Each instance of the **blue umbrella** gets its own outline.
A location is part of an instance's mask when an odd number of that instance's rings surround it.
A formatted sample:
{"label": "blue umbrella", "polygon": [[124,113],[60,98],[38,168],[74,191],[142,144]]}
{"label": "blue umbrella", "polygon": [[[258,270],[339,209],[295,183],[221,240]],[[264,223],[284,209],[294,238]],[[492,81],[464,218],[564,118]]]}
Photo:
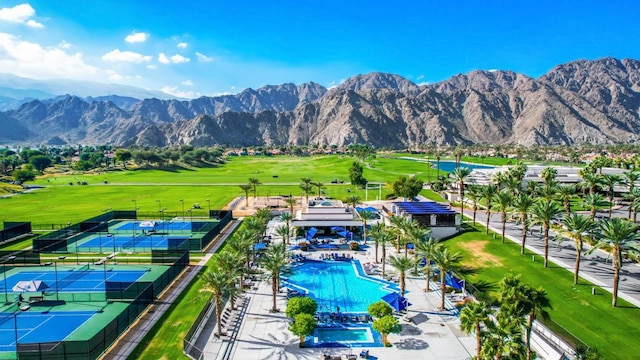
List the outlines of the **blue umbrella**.
{"label": "blue umbrella", "polygon": [[396,311],[401,311],[411,305],[406,298],[402,297],[400,294],[393,292],[395,293],[390,293],[382,297],[381,299],[386,302]]}

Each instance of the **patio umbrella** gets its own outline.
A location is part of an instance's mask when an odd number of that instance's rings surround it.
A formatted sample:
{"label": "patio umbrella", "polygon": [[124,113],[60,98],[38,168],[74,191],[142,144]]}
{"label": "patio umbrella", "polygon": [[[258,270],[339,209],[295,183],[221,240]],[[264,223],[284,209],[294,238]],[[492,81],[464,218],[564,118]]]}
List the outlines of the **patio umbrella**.
{"label": "patio umbrella", "polygon": [[32,280],[28,281],[19,281],[12,289],[12,291],[17,292],[39,292],[49,288],[47,284],[42,281],[36,280]]}
{"label": "patio umbrella", "polygon": [[402,297],[400,294],[393,292],[395,293],[390,293],[382,297],[381,299],[386,302],[396,311],[401,311],[411,305],[406,298]]}

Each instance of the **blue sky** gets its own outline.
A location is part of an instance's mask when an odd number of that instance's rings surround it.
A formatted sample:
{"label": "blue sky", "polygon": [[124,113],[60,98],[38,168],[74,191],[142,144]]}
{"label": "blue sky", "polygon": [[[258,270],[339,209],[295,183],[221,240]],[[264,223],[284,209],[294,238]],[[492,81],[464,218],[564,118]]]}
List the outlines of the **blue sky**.
{"label": "blue sky", "polygon": [[350,1],[210,0],[155,1],[139,0],[64,0],[12,1],[0,0],[0,71],[37,79],[62,78],[124,84],[167,92],[181,97],[235,93],[247,87],[257,88],[269,84],[316,82],[329,88],[354,75],[377,71],[399,74],[417,83],[434,83],[476,69],[504,69],[538,77],[558,64],[578,59],[595,59],[608,56],[640,59],[640,2],[636,1],[485,1],[443,0]]}

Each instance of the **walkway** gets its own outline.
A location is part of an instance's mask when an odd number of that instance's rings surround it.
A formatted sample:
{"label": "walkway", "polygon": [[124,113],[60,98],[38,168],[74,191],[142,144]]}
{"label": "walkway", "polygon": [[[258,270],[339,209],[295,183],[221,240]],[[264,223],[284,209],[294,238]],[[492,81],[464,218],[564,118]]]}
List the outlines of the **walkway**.
{"label": "walkway", "polygon": [[226,240],[229,235],[231,235],[240,222],[234,220],[229,223],[218,236],[203,258],[199,261],[197,265],[188,267],[179,277],[174,280],[170,287],[161,294],[156,302],[148,307],[143,314],[135,323],[131,325],[127,331],[103,354],[102,359],[115,360],[125,360],[130,355],[156,323],[170,307],[176,299],[186,288],[205,265],[211,257]]}
{"label": "walkway", "polygon": [[[610,257],[606,252],[598,250],[588,256],[583,254],[580,267],[580,276],[590,282],[612,293],[613,275],[613,270]],[[640,308],[640,265],[626,263],[620,271],[619,297]],[[571,277],[574,270],[575,254],[574,242],[570,240],[560,241],[549,241],[549,261],[554,263],[568,270],[567,276]],[[537,226],[532,233],[527,235],[526,248],[532,252],[541,256],[538,261],[542,261],[544,249],[544,241]],[[505,238],[517,243],[521,244],[521,227],[512,222],[507,222],[505,229]],[[502,229],[500,214],[492,214],[489,228],[500,236]],[[476,222],[484,226],[486,222],[486,214],[483,210],[476,213]],[[614,216],[626,217],[626,210],[614,210]],[[465,209],[464,214],[468,219],[472,219],[473,214],[471,210]],[[550,239],[557,235],[550,230]],[[459,212],[459,208],[452,208]]]}

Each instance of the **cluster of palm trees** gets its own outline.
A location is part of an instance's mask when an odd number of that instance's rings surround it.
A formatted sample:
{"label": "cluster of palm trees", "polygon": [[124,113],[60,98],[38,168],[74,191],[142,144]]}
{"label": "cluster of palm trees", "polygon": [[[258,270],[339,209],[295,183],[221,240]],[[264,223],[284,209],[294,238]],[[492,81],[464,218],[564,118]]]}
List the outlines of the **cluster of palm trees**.
{"label": "cluster of palm trees", "polygon": [[[492,212],[500,213],[502,229],[501,236],[504,243],[506,222],[512,219],[522,226],[521,239],[521,253],[524,254],[527,236],[532,226],[538,225],[543,236],[544,246],[544,267],[548,266],[549,240],[574,240],[576,252],[574,275],[574,284],[578,282],[581,255],[585,241],[590,241],[591,252],[597,249],[603,249],[611,254],[614,273],[613,295],[612,306],[616,307],[619,272],[623,264],[622,259],[638,250],[637,242],[638,238],[635,222],[637,213],[640,208],[640,190],[635,186],[635,182],[640,179],[640,171],[626,171],[623,176],[612,174],[603,174],[594,166],[588,166],[580,170],[581,182],[575,185],[562,185],[556,180],[557,170],[551,167],[543,169],[541,173],[542,183],[530,182],[523,186],[524,175],[527,169],[521,162],[504,173],[498,172],[494,177],[492,184],[481,186],[473,184],[466,186],[466,197],[471,204],[473,223],[476,224],[476,214],[481,204],[486,214],[486,232],[489,233],[489,222]],[[612,217],[612,207],[615,201],[615,186],[628,185],[628,193],[625,197],[630,207],[626,219]],[[459,168],[451,174],[459,186],[461,195],[469,172]],[[576,202],[589,211],[588,216],[571,212],[571,201]],[[596,221],[596,212],[603,208],[608,208],[608,219]],[[559,235],[554,238],[549,237],[553,227]],[[465,204],[461,200],[461,211]]]}
{"label": "cluster of palm trees", "polygon": [[240,189],[241,188],[245,195],[245,206],[249,206],[248,205],[249,192],[253,192],[254,201],[257,196],[257,186],[262,185],[262,183],[259,179],[255,177],[252,177],[248,179],[248,183],[239,185]]}
{"label": "cluster of palm trees", "polygon": [[[462,256],[458,253],[449,251],[446,246],[437,239],[430,237],[430,231],[418,223],[408,218],[393,215],[390,219],[391,226],[387,226],[382,222],[373,226],[369,232],[369,237],[374,243],[374,253],[375,263],[379,262],[378,252],[379,246],[382,250],[380,261],[382,265],[382,276],[386,277],[386,261],[397,270],[401,296],[404,296],[406,286],[405,279],[407,274],[413,269],[416,274],[420,269],[426,278],[425,290],[430,291],[430,281],[433,273],[438,270],[440,274],[441,309],[445,310],[446,280],[446,273],[459,273]],[[387,259],[387,243],[395,247],[398,254]],[[414,255],[410,256],[408,250],[408,244],[414,244]]]}
{"label": "cluster of palm trees", "polygon": [[318,196],[322,195],[322,190],[325,189],[325,184],[319,181],[315,182],[310,178],[303,177],[299,186],[300,190],[301,188],[302,193],[304,193],[306,202],[308,203],[309,194],[313,192],[314,188],[316,188]]}
{"label": "cluster of palm trees", "polygon": [[[278,311],[276,304],[276,296],[280,287],[280,274],[288,264],[289,257],[284,243],[271,244],[261,256],[259,260],[256,261],[255,244],[262,240],[266,230],[267,224],[271,217],[269,209],[264,208],[257,211],[255,215],[245,219],[241,228],[234,233],[227,241],[227,245],[223,250],[212,257],[210,269],[200,275],[203,282],[201,291],[210,292],[215,303],[216,315],[217,319],[221,318],[224,298],[229,298],[231,308],[235,309],[235,300],[242,291],[244,280],[253,272],[251,264],[257,262],[261,265],[263,274],[271,281],[273,294],[273,302],[272,311]],[[218,320],[217,329],[218,334],[222,334],[221,322]]]}
{"label": "cluster of palm trees", "polygon": [[498,359],[505,358],[532,359],[534,354],[531,350],[531,332],[534,320],[538,317],[547,317],[546,309],[552,307],[544,289],[521,283],[520,276],[509,274],[499,284],[498,300],[499,306],[496,310],[485,302],[472,302],[462,309],[460,316],[460,325],[462,330],[467,333],[475,333],[476,339],[476,359]]}

